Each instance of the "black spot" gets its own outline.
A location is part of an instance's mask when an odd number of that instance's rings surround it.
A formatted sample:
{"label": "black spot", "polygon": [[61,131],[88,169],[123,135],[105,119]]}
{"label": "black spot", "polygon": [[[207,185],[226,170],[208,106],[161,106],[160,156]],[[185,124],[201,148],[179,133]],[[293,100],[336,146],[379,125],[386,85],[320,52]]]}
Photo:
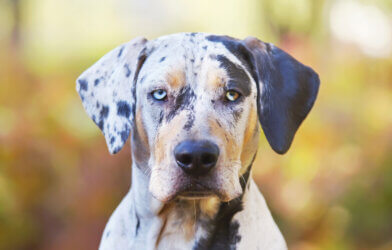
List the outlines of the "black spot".
{"label": "black spot", "polygon": [[104,124],[104,120],[100,120],[98,124],[97,124],[99,128],[103,131]]}
{"label": "black spot", "polygon": [[195,32],[192,32],[191,34],[190,32],[190,36],[194,37],[195,36],[199,33]]}
{"label": "black spot", "polygon": [[123,45],[120,49],[119,53],[118,53],[117,57],[120,57],[121,56],[123,52],[124,47]]}
{"label": "black spot", "polygon": [[161,110],[158,122],[158,124],[161,124],[163,120],[164,116],[163,110],[162,112]]}
{"label": "black spot", "polygon": [[220,66],[226,69],[230,79],[227,85],[227,88],[230,89],[238,90],[245,96],[249,96],[251,92],[251,83],[249,78],[244,69],[240,66],[236,64],[231,61],[226,57],[222,55],[217,55],[216,58],[220,63]]}
{"label": "black spot", "polygon": [[88,84],[87,80],[83,79],[79,79],[78,81],[80,86],[80,90],[87,91],[88,89]]}
{"label": "black spot", "polygon": [[124,101],[120,101],[118,102],[117,103],[117,114],[121,116],[123,116],[127,118],[129,118],[131,111],[130,107],[128,103]]}
{"label": "black spot", "polygon": [[192,89],[188,86],[186,86],[181,89],[179,94],[176,99],[173,106],[165,118],[169,121],[175,116],[182,110],[187,109],[191,109],[194,107],[191,104],[195,98],[195,94]]}
{"label": "black spot", "polygon": [[136,213],[136,222],[137,220],[136,225],[135,235],[136,237],[140,228],[140,221],[138,216],[137,215]]}
{"label": "black spot", "polygon": [[194,60],[193,58],[189,60],[193,63],[195,62],[195,59]]}
{"label": "black spot", "polygon": [[125,143],[128,138],[129,134],[129,129],[127,128],[120,133],[120,134],[122,142],[123,143]]}
{"label": "black spot", "polygon": [[121,150],[122,146],[117,146],[119,147],[116,147],[113,151],[114,155],[115,154]]}
{"label": "black spot", "polygon": [[128,64],[126,64],[124,65],[125,73],[126,77],[129,77],[131,73],[131,71]]}
{"label": "black spot", "polygon": [[159,62],[163,62],[166,58],[167,57],[162,57],[159,61]]}
{"label": "black spot", "polygon": [[184,130],[189,131],[192,127],[194,123],[195,117],[194,112],[190,112],[189,117],[188,115],[188,119],[183,128]]}
{"label": "black spot", "polygon": [[100,79],[98,77],[96,80],[95,78],[94,85],[95,86],[96,86],[100,83]]}
{"label": "black spot", "polygon": [[100,112],[100,119],[106,119],[108,115],[109,111],[109,107],[107,106],[103,106]]}
{"label": "black spot", "polygon": [[228,50],[240,60],[241,62],[247,69],[255,80],[257,82],[258,77],[257,79],[256,72],[253,67],[252,64],[253,60],[252,58],[252,54],[240,40],[227,36],[223,36],[211,35],[206,37],[206,39],[212,42],[222,43],[226,48]]}
{"label": "black spot", "polygon": [[115,140],[115,137],[111,137],[110,144],[113,144]]}
{"label": "black spot", "polygon": [[207,50],[207,46],[203,46],[202,48],[203,50]]}
{"label": "black spot", "polygon": [[106,233],[105,237],[108,238],[110,235],[111,231],[109,229]]}
{"label": "black spot", "polygon": [[99,120],[97,124],[97,120],[96,122],[95,117],[94,115],[94,121],[101,130],[103,131],[103,130],[105,123],[105,119],[107,118],[109,111],[109,107],[107,106],[102,106],[102,107],[99,114]]}
{"label": "black spot", "polygon": [[[135,115],[136,107],[136,99],[132,104],[132,106],[131,110],[133,117]],[[133,122],[133,119],[131,119],[131,122]]]}

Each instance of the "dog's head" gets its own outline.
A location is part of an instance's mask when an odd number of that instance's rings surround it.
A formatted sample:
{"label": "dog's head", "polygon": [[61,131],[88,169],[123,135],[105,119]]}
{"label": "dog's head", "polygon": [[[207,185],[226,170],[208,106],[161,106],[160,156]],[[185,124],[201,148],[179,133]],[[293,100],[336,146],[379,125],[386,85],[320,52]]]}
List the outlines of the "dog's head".
{"label": "dog's head", "polygon": [[248,169],[256,153],[259,134],[259,122],[272,148],[280,154],[285,153],[290,146],[296,131],[312,107],[318,91],[319,83],[318,75],[310,68],[302,64],[280,49],[272,45],[251,37],[244,40],[199,33],[187,33],[166,36],[150,41],[140,38],[135,39],[111,51],[82,74],[77,81],[77,88],[87,113],[104,133],[110,153],[116,153],[121,149],[131,133],[133,160],[150,178],[149,189],[153,196],[162,201],[168,201],[178,196],[187,197],[196,197],[216,195],[223,201],[228,201],[237,197],[242,193],[240,178]]}

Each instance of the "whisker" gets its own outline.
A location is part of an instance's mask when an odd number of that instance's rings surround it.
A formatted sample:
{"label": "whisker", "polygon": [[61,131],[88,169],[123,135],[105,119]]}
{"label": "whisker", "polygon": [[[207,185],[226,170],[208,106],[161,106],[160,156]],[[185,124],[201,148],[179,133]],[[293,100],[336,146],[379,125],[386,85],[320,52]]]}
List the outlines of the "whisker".
{"label": "whisker", "polygon": [[195,216],[194,229],[194,233],[196,236],[197,226],[197,220],[196,222],[197,218],[197,213],[196,202],[194,199],[194,206]]}

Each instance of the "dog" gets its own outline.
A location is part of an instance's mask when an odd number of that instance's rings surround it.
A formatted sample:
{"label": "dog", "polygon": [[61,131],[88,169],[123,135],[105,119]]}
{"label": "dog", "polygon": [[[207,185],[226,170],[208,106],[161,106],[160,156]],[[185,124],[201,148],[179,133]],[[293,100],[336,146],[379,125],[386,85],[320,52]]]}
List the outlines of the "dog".
{"label": "dog", "polygon": [[256,155],[260,134],[262,129],[272,149],[281,155],[289,149],[296,131],[311,109],[316,99],[320,82],[317,73],[277,47],[253,37],[241,40],[226,36],[201,33],[180,33],[165,36],[149,41],[143,38],[136,38],[112,50],[84,72],[77,80],[77,90],[87,113],[102,131],[110,153],[114,154],[121,150],[130,135],[132,154],[132,187],[110,218],[105,228],[100,244],[100,250],[127,249],[268,249],[287,249],[285,240],[273,219],[263,197],[251,176],[251,167]]}

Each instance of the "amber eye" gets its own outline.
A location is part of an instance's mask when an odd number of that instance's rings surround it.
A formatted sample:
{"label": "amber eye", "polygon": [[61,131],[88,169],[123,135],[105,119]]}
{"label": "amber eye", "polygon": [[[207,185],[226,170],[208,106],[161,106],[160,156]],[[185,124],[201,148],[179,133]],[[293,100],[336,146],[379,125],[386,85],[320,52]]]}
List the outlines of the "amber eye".
{"label": "amber eye", "polygon": [[161,101],[165,100],[167,96],[167,92],[166,91],[162,89],[157,89],[159,90],[154,90],[151,94],[154,99],[160,101]]}
{"label": "amber eye", "polygon": [[237,92],[233,90],[229,90],[225,93],[227,94],[225,95],[227,100],[233,102],[237,100],[240,96],[240,93]]}

